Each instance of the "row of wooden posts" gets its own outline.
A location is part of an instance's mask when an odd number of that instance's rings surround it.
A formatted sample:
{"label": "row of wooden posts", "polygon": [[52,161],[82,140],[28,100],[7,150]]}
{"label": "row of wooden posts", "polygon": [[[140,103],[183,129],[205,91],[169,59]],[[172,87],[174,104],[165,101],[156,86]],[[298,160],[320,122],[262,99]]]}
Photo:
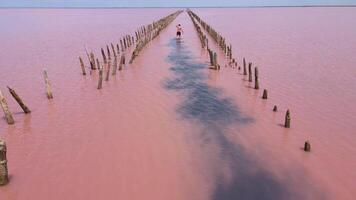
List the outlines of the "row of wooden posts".
{"label": "row of wooden posts", "polygon": [[[179,10],[158,20],[148,25],[139,27],[135,33],[135,37],[128,34],[121,39],[120,40],[120,47],[118,42],[115,46],[112,42],[110,51],[109,45],[106,45],[106,54],[103,48],[101,48],[101,54],[103,62],[99,62],[99,59],[95,56],[93,52],[88,53],[86,49],[86,53],[90,67],[90,75],[94,70],[98,69],[99,73],[99,77],[98,82],[97,89],[102,89],[102,83],[104,79],[104,70],[106,70],[105,81],[109,81],[109,77],[111,72],[111,75],[116,75],[117,70],[122,70],[125,65],[126,61],[126,55],[131,49],[130,47],[134,46],[129,63],[132,64],[134,60],[139,54],[142,49],[151,41],[159,35],[161,31],[169,25],[169,24],[183,11]],[[82,58],[80,56],[79,59],[80,65],[83,75],[87,75],[85,64]],[[121,54],[120,60],[117,59]],[[114,59],[112,63],[112,56],[113,55]],[[110,68],[113,67],[113,69]]]}
{"label": "row of wooden posts", "polygon": [[[237,63],[235,58],[233,58],[232,51],[232,45],[227,45],[226,39],[217,32],[213,27],[208,24],[192,11],[188,10],[188,14],[193,22],[194,26],[198,33],[198,35],[202,44],[202,48],[207,48],[209,55],[210,59],[210,63],[213,67],[213,69],[220,69],[220,65],[217,62],[217,54],[210,49],[208,43],[208,39],[201,29],[199,23],[203,28],[224,53],[228,60],[231,67],[236,67]],[[253,75],[254,77],[254,89],[260,89],[259,80],[259,74],[258,67],[254,67],[254,74],[252,68],[252,62],[247,63],[244,57],[242,61],[243,63],[243,75],[248,75],[248,81],[253,83]],[[290,111],[288,108],[285,115],[285,119],[284,126],[286,128],[290,128],[291,120]],[[309,141],[306,141],[304,145],[304,151],[311,151],[311,146]],[[268,93],[267,89],[263,89],[262,99],[268,99]],[[275,104],[272,111],[277,112],[278,108]],[[241,70],[241,67],[239,65],[238,70]]]}
{"label": "row of wooden posts", "polygon": [[[129,63],[132,63],[134,59],[146,44],[158,36],[161,31],[169,25],[182,11],[177,11],[149,25],[140,27],[135,33],[135,37],[130,35],[126,35],[120,39],[119,43],[115,45],[111,43],[111,51],[108,45],[106,47],[106,54],[103,48],[101,48],[101,52],[103,61],[101,65],[98,58],[92,52],[88,53],[86,49],[86,54],[90,67],[86,67],[83,59],[79,57],[80,66],[83,75],[87,75],[86,69],[89,68],[91,74],[95,70],[99,70],[99,80],[97,89],[102,89],[103,73],[104,67],[106,67],[106,74],[105,81],[109,80],[112,56],[114,57],[112,75],[115,75],[117,70],[121,70],[125,64],[125,54],[129,49],[132,46],[136,43],[136,45]],[[8,183],[9,180],[8,175],[8,171],[6,153],[7,150],[5,141],[0,139],[0,185],[4,185]],[[14,124],[15,121],[9,107],[6,99],[1,90],[0,91],[0,104],[5,115],[5,118],[8,124]],[[7,87],[10,93],[26,114],[31,113],[31,111],[13,88]],[[46,89],[46,94],[48,99],[53,99],[53,95],[47,71],[45,69],[43,73]],[[118,63],[118,58],[121,54],[120,60]]]}

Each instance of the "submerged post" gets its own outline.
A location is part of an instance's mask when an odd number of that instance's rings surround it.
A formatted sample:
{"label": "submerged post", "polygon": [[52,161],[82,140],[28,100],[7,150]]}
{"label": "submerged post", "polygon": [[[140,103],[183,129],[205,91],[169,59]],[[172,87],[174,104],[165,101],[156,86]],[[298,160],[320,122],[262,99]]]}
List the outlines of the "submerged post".
{"label": "submerged post", "polygon": [[311,151],[311,145],[309,141],[305,141],[304,147],[304,151],[309,152]]}
{"label": "submerged post", "polygon": [[264,89],[262,97],[262,99],[267,99],[268,98],[268,94],[267,89]]}
{"label": "submerged post", "polygon": [[215,51],[213,55],[214,64],[214,68],[217,69],[217,54]]}
{"label": "submerged post", "polygon": [[278,109],[276,105],[274,105],[273,110],[275,113],[276,111],[277,113]]}
{"label": "submerged post", "polygon": [[117,67],[118,67],[117,62],[117,56],[115,56],[114,59],[113,68],[112,75],[116,75]]}
{"label": "submerged post", "polygon": [[252,82],[252,65],[251,61],[248,65],[249,81],[250,82]]}
{"label": "submerged post", "polygon": [[53,99],[53,96],[50,83],[48,77],[47,71],[45,69],[43,73],[46,86],[46,91],[48,100],[49,99]]}
{"label": "submerged post", "polygon": [[[86,75],[85,66],[83,61],[81,57],[79,57],[81,67],[82,71],[82,74],[85,75]],[[91,61],[90,60],[90,62],[91,62]]]}
{"label": "submerged post", "polygon": [[255,67],[255,87],[253,88],[258,89],[259,89],[259,82],[258,77],[259,79],[258,74],[258,69],[259,68]]}
{"label": "submerged post", "polygon": [[11,89],[8,85],[7,87],[9,91],[13,97],[17,102],[18,103],[25,113],[29,113],[31,112],[29,108],[26,106],[22,100],[15,91],[16,90]]}
{"label": "submerged post", "polygon": [[286,112],[285,119],[285,128],[290,128],[290,122],[291,120],[289,108]]}
{"label": "submerged post", "polygon": [[109,58],[107,65],[107,71],[105,81],[109,81],[109,77],[111,65],[111,61]]}
{"label": "submerged post", "polygon": [[99,77],[97,89],[101,89],[102,88],[103,74],[103,70],[101,67],[99,70]]}
{"label": "submerged post", "polygon": [[2,108],[5,115],[6,120],[8,124],[14,124],[14,120],[12,114],[9,109],[7,102],[1,90],[0,91],[0,103]]}
{"label": "submerged post", "polygon": [[6,155],[7,149],[5,141],[0,139],[0,186],[2,185],[6,185],[8,182],[9,181],[8,176],[7,159]]}
{"label": "submerged post", "polygon": [[243,58],[243,75],[247,75],[246,64],[245,58]]}

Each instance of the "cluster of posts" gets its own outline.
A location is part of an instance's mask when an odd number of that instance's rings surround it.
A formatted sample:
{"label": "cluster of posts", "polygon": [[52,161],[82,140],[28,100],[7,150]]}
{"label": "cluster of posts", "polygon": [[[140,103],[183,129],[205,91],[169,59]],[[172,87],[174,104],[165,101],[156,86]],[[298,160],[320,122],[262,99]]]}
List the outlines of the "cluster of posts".
{"label": "cluster of posts", "polygon": [[[106,45],[106,52],[102,47],[101,50],[102,61],[99,61],[99,58],[95,56],[93,52],[88,53],[87,49],[86,52],[87,57],[90,67],[90,75],[94,71],[98,69],[99,73],[99,77],[98,82],[97,89],[102,89],[102,84],[104,77],[104,70],[105,72],[105,81],[109,81],[110,74],[115,76],[117,71],[121,71],[126,63],[126,56],[131,50],[132,54],[128,64],[132,64],[134,60],[139,54],[142,49],[151,41],[159,35],[161,31],[169,25],[169,24],[183,11],[179,10],[156,21],[148,25],[139,27],[136,32],[134,36],[129,34],[121,38],[119,43],[115,44]],[[80,66],[83,75],[86,75],[86,66],[82,58],[79,57]]]}
{"label": "cluster of posts", "polygon": [[136,38],[137,43],[135,48],[132,53],[131,58],[129,63],[131,64],[138,55],[141,50],[151,41],[158,36],[160,32],[170,24],[170,23],[183,11],[179,10],[163,18],[162,18],[156,22],[153,22],[153,23],[146,26],[141,27],[138,31],[135,32]]}
{"label": "cluster of posts", "polygon": [[[128,34],[121,38],[115,46],[112,42],[110,45],[106,45],[106,49],[101,48],[102,63],[100,62],[98,57],[95,56],[93,52],[89,53],[86,49],[86,54],[90,67],[86,67],[84,61],[81,56],[79,59],[82,75],[87,75],[87,68],[89,68],[91,75],[94,70],[99,70],[99,79],[97,89],[102,89],[103,74],[105,69],[105,80],[109,81],[110,73],[116,75],[117,70],[122,70],[126,62],[125,57],[126,53],[136,44],[131,56],[130,63],[132,63],[141,50],[151,41],[158,36],[160,32],[170,24],[182,11],[180,10],[160,19],[157,21],[145,26],[140,27],[135,33],[135,37]],[[7,150],[5,141],[0,139],[0,186],[7,184],[9,180],[8,175],[6,152]],[[1,90],[0,91],[0,106],[1,106],[8,124],[14,124],[15,121],[9,107],[6,99]],[[32,112],[13,88],[8,87],[9,92],[25,113],[28,114]],[[44,69],[43,74],[46,91],[46,95],[49,100],[53,98],[52,88],[49,80],[47,71]]]}
{"label": "cluster of posts", "polygon": [[[201,29],[199,23],[207,33],[218,46],[222,51],[228,60],[229,65],[234,68],[238,65],[235,58],[233,58],[232,49],[232,45],[227,45],[226,39],[215,30],[212,26],[208,24],[192,11],[188,9],[187,11],[193,23],[202,44],[202,48],[207,48],[209,54],[210,60],[210,64],[214,67],[211,69],[219,70],[220,66],[217,62],[217,54],[210,49],[208,43],[209,45],[208,39]],[[260,89],[259,78],[259,72],[257,67],[254,67],[254,71],[252,66],[252,62],[247,63],[245,58],[242,59],[243,71],[243,75],[246,76],[248,75],[248,82],[254,82],[254,86],[253,88],[257,90]],[[284,127],[286,128],[290,128],[291,122],[290,110],[288,109],[285,114]],[[309,141],[306,141],[304,145],[304,151],[311,151],[311,146]],[[263,89],[262,99],[268,99],[268,93],[267,89]],[[278,109],[276,105],[274,105],[273,111],[277,112]],[[241,67],[239,65],[238,70],[241,70]],[[254,76],[254,81],[252,80]]]}

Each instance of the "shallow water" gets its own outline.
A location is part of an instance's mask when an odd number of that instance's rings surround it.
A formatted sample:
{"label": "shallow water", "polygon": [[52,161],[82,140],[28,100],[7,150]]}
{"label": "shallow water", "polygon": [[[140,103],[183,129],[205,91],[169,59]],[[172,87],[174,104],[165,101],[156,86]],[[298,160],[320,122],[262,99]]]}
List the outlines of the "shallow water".
{"label": "shallow water", "polygon": [[[217,199],[352,199],[356,193],[352,190],[355,186],[355,123],[355,86],[356,76],[354,68],[356,61],[352,53],[356,51],[356,29],[351,20],[356,17],[355,8],[282,8],[250,9],[194,9],[201,17],[211,24],[232,42],[235,57],[240,60],[243,56],[260,67],[261,87],[269,89],[269,99],[263,102],[260,91],[253,90],[236,69],[224,68],[220,72],[208,70],[208,58],[206,52],[201,50],[198,38],[187,14],[183,13],[146,48],[132,66],[127,66],[108,82],[104,82],[102,91],[96,90],[97,73],[82,77],[77,56],[85,57],[85,48],[92,49],[99,55],[99,48],[111,42],[118,42],[119,37],[171,12],[176,9],[0,9],[0,39],[2,46],[0,53],[0,87],[4,92],[6,84],[13,87],[22,97],[32,110],[31,115],[24,115],[8,93],[5,93],[16,121],[15,125],[8,126],[5,120],[0,120],[0,137],[7,141],[10,178],[10,184],[0,188],[0,197],[7,199]],[[54,99],[50,101],[46,99],[42,75],[42,68],[47,68],[54,93]],[[292,112],[292,129],[285,129],[280,126],[287,108]],[[174,39],[175,23],[181,23],[186,31],[181,41]],[[300,149],[307,138],[312,142],[312,153],[306,153]],[[274,104],[278,105],[280,111],[275,114],[271,111]],[[234,24],[229,24],[227,19],[234,19]]]}

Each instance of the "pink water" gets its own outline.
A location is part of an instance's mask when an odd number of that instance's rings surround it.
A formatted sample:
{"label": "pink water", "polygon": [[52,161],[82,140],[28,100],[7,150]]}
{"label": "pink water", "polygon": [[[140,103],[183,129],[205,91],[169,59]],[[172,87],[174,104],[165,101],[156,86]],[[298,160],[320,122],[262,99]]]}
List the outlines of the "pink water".
{"label": "pink water", "polygon": [[[0,199],[198,199],[351,199],[355,198],[356,162],[355,134],[356,126],[355,88],[356,74],[354,66],[356,62],[356,25],[352,22],[356,15],[356,8],[280,8],[250,9],[199,9],[193,10],[218,30],[232,43],[235,57],[240,60],[243,56],[260,67],[261,87],[269,89],[269,100],[263,101],[260,97],[262,92],[248,88],[249,84],[236,69],[224,68],[220,71],[210,71],[205,67],[208,56],[200,48],[199,40],[187,14],[183,13],[146,48],[132,66],[128,66],[109,81],[104,83],[102,91],[96,90],[97,73],[82,77],[77,56],[85,56],[84,47],[94,50],[98,56],[100,48],[111,42],[117,42],[120,37],[175,10],[169,9],[0,9],[1,44],[0,59],[0,87],[3,92],[8,84],[17,91],[32,110],[31,115],[24,115],[8,93],[6,95],[16,123],[10,127],[5,120],[0,120],[0,137],[7,141],[10,184],[0,188]],[[45,67],[48,71],[55,98],[49,102],[46,97],[42,74]],[[182,43],[174,42],[175,23],[181,23],[186,31]],[[286,108],[291,109],[292,129],[281,128]],[[312,152],[307,154],[300,149],[306,139],[311,140]],[[274,113],[270,110],[276,103],[280,112]]]}

